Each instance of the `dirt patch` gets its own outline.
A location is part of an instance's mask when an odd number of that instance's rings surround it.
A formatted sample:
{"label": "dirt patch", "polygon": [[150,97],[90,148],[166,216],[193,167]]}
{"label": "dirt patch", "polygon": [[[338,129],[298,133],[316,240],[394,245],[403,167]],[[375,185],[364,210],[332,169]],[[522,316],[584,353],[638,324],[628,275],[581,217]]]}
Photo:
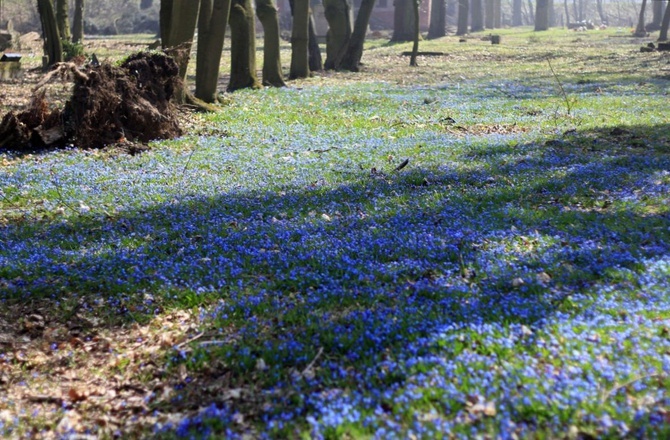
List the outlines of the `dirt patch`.
{"label": "dirt patch", "polygon": [[[119,66],[104,62],[99,65],[90,64],[80,68],[73,64],[60,64],[38,84],[32,101],[27,110],[16,113],[11,111],[4,116],[0,125],[0,148],[15,150],[31,150],[72,144],[82,148],[97,148],[125,142],[144,143],[156,139],[169,139],[181,135],[175,106],[171,101],[179,81],[178,67],[173,59],[163,54],[140,52],[129,57]],[[62,109],[51,107],[47,101],[43,87],[53,79],[66,74],[73,83],[72,94]]]}

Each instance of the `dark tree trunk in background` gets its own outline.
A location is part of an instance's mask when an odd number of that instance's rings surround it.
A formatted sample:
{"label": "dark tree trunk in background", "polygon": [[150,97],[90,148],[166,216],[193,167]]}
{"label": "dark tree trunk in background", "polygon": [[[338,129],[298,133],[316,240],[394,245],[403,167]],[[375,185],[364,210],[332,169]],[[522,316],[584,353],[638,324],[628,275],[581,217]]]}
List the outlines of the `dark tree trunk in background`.
{"label": "dark tree trunk in background", "polygon": [[[603,2],[603,0],[596,0],[596,4],[598,13],[600,18],[601,24],[607,24],[608,22],[607,15],[604,11]],[[567,6],[566,8],[566,13],[567,11]]]}
{"label": "dark tree trunk in background", "polygon": [[457,28],[456,35],[461,36],[467,34],[468,28],[469,3],[469,0],[458,0],[458,11]]}
{"label": "dark tree trunk in background", "polygon": [[293,79],[309,77],[309,18],[309,0],[294,0],[293,23],[291,43],[292,51],[289,79]]}
{"label": "dark tree trunk in background", "polygon": [[309,20],[309,41],[308,45],[309,57],[309,68],[310,72],[321,71],[323,70],[323,63],[315,29],[315,23],[313,14],[310,9]]}
{"label": "dark tree trunk in background", "polygon": [[71,35],[69,21],[69,4],[68,0],[56,0],[55,3],[56,15],[56,19],[60,38],[68,41],[71,39]]}
{"label": "dark tree trunk in background", "polygon": [[535,26],[534,31],[543,31],[548,30],[549,26],[549,11],[548,6],[549,0],[536,0]]}
{"label": "dark tree trunk in background", "polygon": [[521,26],[523,25],[522,14],[522,0],[513,0],[512,5],[512,26]]}
{"label": "dark tree trunk in background", "polygon": [[160,25],[163,49],[174,58],[179,68],[179,74],[182,80],[182,85],[181,89],[175,91],[175,102],[182,104],[186,102],[188,93],[185,84],[186,76],[198,15],[199,6],[200,2],[192,0],[162,0],[160,11]]}
{"label": "dark tree trunk in background", "polygon": [[656,0],[652,2],[652,20],[647,30],[650,31],[654,31],[660,29],[663,15],[663,8],[664,4],[663,0]]}
{"label": "dark tree trunk in background", "polygon": [[484,30],[483,15],[482,4],[482,0],[470,0],[471,6],[471,24],[470,28],[471,32],[476,32]]}
{"label": "dark tree trunk in background", "polygon": [[636,37],[642,37],[646,36],[646,30],[644,20],[645,12],[647,1],[648,0],[642,0],[641,8],[640,11],[638,21],[634,35]]}
{"label": "dark tree trunk in background", "polygon": [[72,34],[72,41],[75,43],[82,43],[84,38],[84,14],[85,0],[75,0],[74,13],[73,19]]}
{"label": "dark tree trunk in background", "polygon": [[225,30],[228,22],[231,4],[231,0],[200,0],[200,9],[198,19],[198,35],[197,48],[195,97],[207,103],[216,103],[220,63],[224,41]]}
{"label": "dark tree trunk in background", "polygon": [[394,15],[394,27],[391,41],[396,42],[402,42],[413,41],[414,31],[413,32],[414,14],[413,0],[395,0]]}
{"label": "dark tree trunk in background", "polygon": [[349,40],[351,36],[353,25],[350,18],[351,4],[346,0],[323,0],[325,16],[328,23],[327,42],[327,52],[326,61],[324,66],[326,70],[334,69],[340,62],[348,46]]}
{"label": "dark tree trunk in background", "polygon": [[494,27],[494,0],[484,0],[485,16],[485,27],[488,29],[493,29]]}
{"label": "dark tree trunk in background", "polygon": [[494,28],[501,28],[502,26],[502,5],[501,0],[493,0],[493,13],[494,15],[493,20],[493,24]]}
{"label": "dark tree trunk in background", "polygon": [[429,39],[434,39],[442,37],[446,35],[446,0],[432,0],[431,7],[429,31],[427,37]]}
{"label": "dark tree trunk in background", "polygon": [[280,54],[280,38],[278,12],[273,0],[256,0],[256,14],[264,29],[264,58],[262,74],[262,83],[267,86],[282,87],[286,86],[283,78]]}
{"label": "dark tree trunk in background", "polygon": [[661,25],[659,40],[660,41],[664,41],[668,40],[668,29],[670,25],[670,4],[666,6]]}
{"label": "dark tree trunk in background", "polygon": [[38,0],[37,4],[42,26],[44,39],[44,55],[48,58],[47,65],[50,66],[63,61],[62,42],[58,30],[55,11],[51,0]]}
{"label": "dark tree trunk in background", "polygon": [[417,61],[418,50],[419,46],[420,34],[420,19],[419,10],[420,0],[412,0],[413,8],[414,30],[413,42],[413,46],[412,53],[410,59],[410,66],[414,67],[418,66]]}
{"label": "dark tree trunk in background", "polygon": [[245,88],[259,88],[260,84],[257,77],[256,68],[255,21],[254,11],[250,0],[232,0],[229,21],[231,29],[231,73],[228,87],[228,91],[233,91]]}
{"label": "dark tree trunk in background", "polygon": [[340,68],[354,72],[359,71],[360,62],[362,57],[365,37],[374,6],[375,0],[362,0],[359,10],[357,14],[352,35],[350,39],[348,48],[342,60]]}
{"label": "dark tree trunk in background", "polygon": [[570,29],[570,15],[569,11],[568,0],[564,0],[564,9],[566,20],[566,28]]}

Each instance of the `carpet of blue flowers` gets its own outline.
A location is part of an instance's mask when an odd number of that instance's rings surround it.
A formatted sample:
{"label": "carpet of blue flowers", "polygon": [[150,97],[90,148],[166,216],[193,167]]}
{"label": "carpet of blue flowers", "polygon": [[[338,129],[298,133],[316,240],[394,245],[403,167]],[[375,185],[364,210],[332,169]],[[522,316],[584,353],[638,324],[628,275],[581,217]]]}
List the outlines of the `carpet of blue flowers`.
{"label": "carpet of blue flowers", "polygon": [[[667,78],[657,78],[636,89],[637,81],[565,83],[572,105],[569,114],[551,76],[534,78],[448,82],[422,87],[379,82],[240,92],[222,114],[202,117],[211,132],[153,145],[151,150],[138,156],[71,150],[19,157],[4,153],[0,177],[2,220],[0,244],[0,305],[50,303],[55,311],[77,307],[112,328],[127,322],[147,322],[170,309],[198,310],[199,333],[188,343],[164,350],[164,379],[176,385],[168,399],[154,393],[146,398],[148,414],[179,414],[155,426],[151,435],[168,437],[395,438],[667,437],[670,433],[670,108]],[[0,434],[16,434],[26,415],[0,419]],[[0,396],[0,410],[12,411],[12,402]],[[99,428],[91,421],[82,431],[95,434]]]}

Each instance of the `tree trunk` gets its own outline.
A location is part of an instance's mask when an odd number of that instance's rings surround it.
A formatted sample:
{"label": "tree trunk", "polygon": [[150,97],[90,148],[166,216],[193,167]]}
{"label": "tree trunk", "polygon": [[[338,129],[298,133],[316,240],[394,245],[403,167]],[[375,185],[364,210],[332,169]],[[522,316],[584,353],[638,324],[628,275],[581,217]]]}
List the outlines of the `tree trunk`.
{"label": "tree trunk", "polygon": [[513,0],[512,5],[512,26],[521,26],[523,25],[522,18],[522,0]]}
{"label": "tree trunk", "polygon": [[601,24],[607,24],[608,22],[607,16],[604,10],[603,4],[603,0],[596,0],[596,4],[598,13],[600,18]]}
{"label": "tree trunk", "polygon": [[263,27],[264,33],[264,44],[263,51],[264,59],[262,73],[262,83],[267,86],[282,87],[286,86],[283,78],[280,54],[280,40],[278,12],[273,0],[256,0],[256,14]]}
{"label": "tree trunk", "polygon": [[648,31],[654,31],[660,29],[662,19],[663,15],[663,8],[664,4],[663,0],[657,0],[652,2],[652,20],[649,26]]}
{"label": "tree trunk", "polygon": [[549,0],[536,0],[535,26],[534,31],[543,31],[548,30],[549,26],[549,10],[548,6]]}
{"label": "tree trunk", "polygon": [[502,27],[502,5],[501,0],[494,0],[493,5],[493,10],[494,18],[493,22],[494,28],[498,29]]}
{"label": "tree trunk", "polygon": [[531,24],[534,24],[535,22],[534,10],[532,2],[532,0],[528,0],[529,14],[531,22]]}
{"label": "tree trunk", "polygon": [[309,53],[308,49],[309,43],[309,0],[295,0],[293,14],[293,22],[291,43],[292,53],[289,79],[305,78],[309,77]]}
{"label": "tree trunk", "polygon": [[359,71],[360,61],[362,57],[365,37],[374,6],[375,0],[362,0],[355,22],[353,32],[346,52],[342,60],[340,68],[354,72]]}
{"label": "tree trunk", "polygon": [[312,11],[310,9],[309,20],[309,44],[308,48],[309,54],[309,69],[311,72],[323,70],[323,64],[322,60],[321,53],[315,29],[315,25],[314,18]]}
{"label": "tree trunk", "polygon": [[75,0],[74,13],[73,19],[72,34],[72,39],[73,43],[83,43],[84,33],[83,31],[84,27],[84,12],[85,0]]}
{"label": "tree trunk", "polygon": [[231,0],[200,0],[200,8],[197,25],[198,31],[196,68],[195,91],[195,97],[209,103],[217,102],[217,90],[221,58],[224,42],[225,32],[229,17],[231,5]]}
{"label": "tree trunk", "polygon": [[483,15],[482,4],[482,0],[470,0],[472,8],[471,9],[471,23],[470,28],[471,32],[476,32],[484,30]]}
{"label": "tree trunk", "polygon": [[229,19],[231,30],[231,73],[228,87],[228,91],[233,91],[245,88],[259,88],[260,84],[257,77],[256,68],[255,21],[254,11],[250,0],[232,0],[231,9]]}
{"label": "tree trunk", "polygon": [[494,0],[484,0],[485,14],[484,13],[485,19],[485,27],[488,29],[493,29],[494,27]]}
{"label": "tree trunk", "polygon": [[642,2],[637,25],[634,34],[635,37],[642,37],[646,36],[646,30],[644,20],[645,12],[647,1],[648,0],[642,0]]}
{"label": "tree trunk", "polygon": [[468,25],[468,21],[469,1],[467,0],[458,0],[458,9],[457,30],[456,35],[461,36],[467,34]]}
{"label": "tree trunk", "polygon": [[69,21],[69,4],[68,0],[56,0],[55,3],[56,14],[56,18],[60,39],[69,41],[71,39],[71,35]]}
{"label": "tree trunk", "polygon": [[434,39],[444,37],[446,34],[446,25],[445,21],[446,11],[446,0],[432,0],[431,9],[429,31],[427,37],[429,39]]}
{"label": "tree trunk", "polygon": [[63,61],[63,55],[62,44],[59,33],[57,23],[55,11],[51,0],[38,0],[37,4],[42,26],[44,37],[44,53],[47,58],[47,65],[50,66]]}
{"label": "tree trunk", "polygon": [[348,0],[323,0],[324,12],[329,28],[327,34],[326,62],[324,66],[326,70],[334,69],[340,62],[347,48],[352,31],[351,14],[351,6]]}
{"label": "tree trunk", "polygon": [[414,35],[413,29],[414,27],[414,15],[413,0],[395,0],[394,15],[394,27],[391,41],[396,42],[402,42],[413,41]]}
{"label": "tree trunk", "polygon": [[658,41],[664,41],[668,40],[668,30],[670,23],[670,5],[667,5],[664,13],[661,25],[660,33]]}
{"label": "tree trunk", "polygon": [[564,0],[564,9],[566,17],[566,28],[570,29],[570,16],[568,4],[568,0]]}
{"label": "tree trunk", "polygon": [[414,67],[418,66],[417,61],[418,50],[419,46],[420,34],[420,19],[419,10],[420,0],[412,0],[413,7],[414,29],[413,46],[412,53],[410,59],[410,66]]}

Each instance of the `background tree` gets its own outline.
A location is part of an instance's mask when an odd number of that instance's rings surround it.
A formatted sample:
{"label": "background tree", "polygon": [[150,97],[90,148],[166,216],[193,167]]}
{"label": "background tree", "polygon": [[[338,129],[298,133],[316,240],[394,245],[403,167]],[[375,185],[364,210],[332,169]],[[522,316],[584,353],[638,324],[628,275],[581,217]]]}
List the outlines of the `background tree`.
{"label": "background tree", "polygon": [[197,25],[198,29],[196,68],[196,78],[195,97],[209,103],[216,102],[220,62],[223,48],[225,32],[229,18],[231,6],[231,0],[200,0],[200,8]]}
{"label": "background tree", "polygon": [[664,0],[656,0],[652,2],[652,21],[647,26],[647,31],[654,31],[660,29],[664,10]]}
{"label": "background tree", "polygon": [[429,29],[427,37],[429,39],[434,39],[442,37],[446,35],[446,0],[432,0],[431,5],[430,20]]}
{"label": "background tree", "polygon": [[323,63],[320,49],[316,33],[316,27],[313,13],[310,9],[309,20],[309,41],[308,45],[309,59],[309,71],[323,71]]}
{"label": "background tree", "polygon": [[535,26],[534,31],[543,31],[548,30],[549,26],[549,0],[536,0]]}
{"label": "background tree", "polygon": [[414,35],[414,8],[413,4],[414,0],[395,0],[394,7],[394,26],[391,41],[396,42],[400,42],[413,41]]}
{"label": "background tree", "polygon": [[523,4],[522,0],[512,0],[512,26],[523,26],[522,9],[522,4]]}
{"label": "background tree", "polygon": [[457,28],[456,35],[461,36],[467,34],[468,30],[469,1],[470,0],[458,0],[458,9]]}
{"label": "background tree", "polygon": [[484,30],[483,14],[482,5],[482,0],[470,0],[471,6],[471,24],[470,26],[471,32],[476,32]]}
{"label": "background tree", "polygon": [[42,26],[44,37],[44,53],[47,58],[47,65],[50,66],[63,61],[63,53],[62,44],[58,29],[55,11],[51,0],[37,0],[38,11]]}
{"label": "background tree", "polygon": [[[603,4],[603,0],[596,0],[596,7],[602,24],[607,24],[608,22],[607,15],[604,10]],[[566,14],[567,12],[567,6],[566,8]]]}
{"label": "background tree", "polygon": [[414,30],[413,43],[413,47],[410,59],[410,66],[418,66],[417,59],[419,45],[420,35],[420,19],[419,10],[420,0],[412,0],[413,8]]}
{"label": "background tree", "polygon": [[351,21],[351,3],[347,0],[323,0],[325,17],[328,23],[328,31],[326,36],[327,40],[325,70],[333,69],[338,66],[348,46],[349,40],[351,36],[353,25]]}
{"label": "background tree", "polygon": [[71,41],[71,35],[69,21],[69,4],[68,0],[55,0],[55,5],[56,19],[60,38],[67,41]]}
{"label": "background tree", "polygon": [[494,0],[484,0],[485,14],[485,27],[488,29],[493,29],[495,24],[494,21]]}
{"label": "background tree", "polygon": [[292,49],[292,54],[289,78],[293,79],[302,78],[306,78],[310,75],[309,66],[309,54],[308,50],[309,40],[309,0],[295,0],[293,11],[293,19],[291,45]]}
{"label": "background tree", "polygon": [[260,88],[261,84],[258,80],[256,70],[255,18],[251,0],[232,0],[232,4],[229,21],[231,28],[231,71],[228,90],[233,91],[244,88]]}
{"label": "background tree", "polygon": [[84,14],[85,0],[75,0],[74,6],[74,10],[72,32],[72,39],[73,43],[79,43],[83,42],[84,34]]}
{"label": "background tree", "polygon": [[262,74],[262,83],[267,86],[282,87],[286,86],[283,78],[280,51],[280,40],[278,12],[273,0],[256,0],[256,14],[263,27],[264,33],[264,46],[263,48],[264,58]]}
{"label": "background tree", "polygon": [[668,29],[670,25],[670,5],[668,5],[665,10],[661,24],[659,39],[659,41],[664,41],[668,40]]}
{"label": "background tree", "polygon": [[647,1],[648,0],[642,0],[642,2],[637,24],[636,29],[633,35],[636,37],[642,37],[646,36],[646,29],[644,21],[645,12]]}
{"label": "background tree", "polygon": [[356,18],[352,35],[346,52],[341,62],[340,68],[354,72],[359,71],[360,62],[362,57],[365,37],[374,6],[375,0],[362,0]]}

